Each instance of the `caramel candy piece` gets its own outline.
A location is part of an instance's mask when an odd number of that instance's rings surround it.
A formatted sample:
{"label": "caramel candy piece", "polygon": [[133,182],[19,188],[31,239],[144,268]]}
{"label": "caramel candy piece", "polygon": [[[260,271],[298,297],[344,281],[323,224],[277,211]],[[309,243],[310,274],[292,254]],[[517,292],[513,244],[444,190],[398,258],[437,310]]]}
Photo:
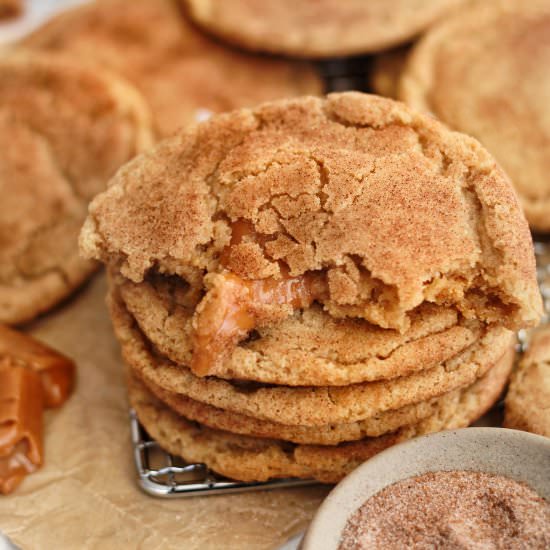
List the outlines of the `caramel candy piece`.
{"label": "caramel candy piece", "polygon": [[7,494],[13,491],[26,475],[34,471],[42,464],[43,450],[42,442],[43,434],[42,418],[43,414],[43,385],[40,375],[35,371],[23,366],[9,365],[5,360],[0,368],[0,493]]}
{"label": "caramel candy piece", "polygon": [[28,335],[14,330],[4,325],[0,325],[0,362],[7,359],[15,365],[30,368],[39,373],[42,383],[44,395],[44,407],[57,407],[63,404],[70,394],[74,385],[75,369],[74,362],[58,352]]}
{"label": "caramel candy piece", "polygon": [[[236,344],[246,338],[250,331],[257,327],[262,306],[290,306],[294,309],[309,307],[315,299],[320,298],[327,289],[321,274],[312,272],[294,277],[290,276],[285,264],[279,263],[281,278],[248,280],[228,271],[219,275],[214,284],[198,307],[194,325],[194,348],[191,368],[196,375],[203,376],[215,373],[216,366],[230,355]],[[232,247],[248,237],[261,244],[265,243],[267,237],[255,233],[252,224],[244,220],[239,220],[233,224],[231,242],[222,253],[221,260],[222,265],[226,264]],[[288,316],[288,310],[279,311],[281,318]]]}

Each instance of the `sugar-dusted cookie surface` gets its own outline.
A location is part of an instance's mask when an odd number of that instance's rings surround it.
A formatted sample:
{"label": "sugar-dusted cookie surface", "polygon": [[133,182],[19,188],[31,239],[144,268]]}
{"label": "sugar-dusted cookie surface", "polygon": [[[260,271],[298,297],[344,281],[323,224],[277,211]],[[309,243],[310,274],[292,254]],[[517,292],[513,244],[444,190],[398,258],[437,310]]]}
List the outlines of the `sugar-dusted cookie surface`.
{"label": "sugar-dusted cookie surface", "polygon": [[193,20],[206,30],[244,48],[303,57],[332,57],[380,51],[407,41],[422,31],[435,21],[463,2],[463,0],[348,0],[286,0],[268,1],[246,0],[180,0]]}
{"label": "sugar-dusted cookie surface", "polygon": [[59,302],[85,280],[97,268],[96,263],[79,258],[77,239],[80,227],[86,215],[88,201],[96,194],[105,189],[107,182],[119,167],[152,142],[149,113],[145,103],[132,87],[116,77],[101,70],[87,68],[77,61],[41,54],[14,52],[0,58],[0,323],[19,323],[28,321]]}
{"label": "sugar-dusted cookie surface", "polygon": [[430,29],[413,50],[400,84],[400,98],[415,108],[431,112],[450,127],[476,137],[496,158],[510,177],[518,193],[530,225],[537,231],[550,231],[550,192],[548,144],[550,140],[549,78],[547,69],[550,63],[550,4],[544,0],[498,0],[489,2],[479,1],[450,16]]}
{"label": "sugar-dusted cookie surface", "polygon": [[224,111],[282,97],[322,93],[322,83],[311,66],[307,64],[247,54],[225,47],[205,36],[184,18],[175,0],[99,0],[59,15],[24,41],[25,45],[36,48],[67,52],[81,59],[93,62],[119,72],[139,89],[151,107],[157,136],[163,137],[186,125],[201,120],[212,112]]}
{"label": "sugar-dusted cookie surface", "polygon": [[529,344],[529,348],[513,372],[505,403],[505,427],[523,430],[550,437],[550,327],[546,326],[536,331]]}
{"label": "sugar-dusted cookie surface", "polygon": [[173,454],[181,456],[187,461],[205,463],[216,472],[229,477],[245,481],[262,481],[272,478],[297,477],[317,479],[322,482],[332,483],[336,482],[373,455],[396,443],[417,436],[445,429],[455,429],[467,426],[486,412],[499,396],[507,380],[514,354],[508,351],[505,358],[489,371],[488,375],[452,399],[443,402],[436,413],[415,424],[401,428],[393,433],[332,446],[294,444],[276,439],[262,439],[209,428],[178,415],[156,398],[136,379],[130,379],[129,390],[130,400],[144,426],[160,445]]}

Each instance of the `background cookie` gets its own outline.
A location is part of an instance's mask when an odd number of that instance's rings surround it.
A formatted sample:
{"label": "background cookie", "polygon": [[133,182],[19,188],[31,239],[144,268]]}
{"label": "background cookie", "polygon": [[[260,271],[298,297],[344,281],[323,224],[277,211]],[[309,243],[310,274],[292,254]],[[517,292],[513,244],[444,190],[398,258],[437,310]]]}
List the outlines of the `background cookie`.
{"label": "background cookie", "polygon": [[545,326],[533,334],[529,347],[513,373],[505,403],[505,417],[504,426],[527,431],[550,437],[550,326]]}
{"label": "background cookie", "polygon": [[508,354],[508,362],[502,364],[507,367],[495,370],[490,386],[479,386],[463,393],[458,402],[448,403],[439,412],[416,424],[377,438],[368,438],[335,446],[297,445],[282,441],[249,437],[211,429],[189,421],[177,415],[155,398],[139,383],[134,380],[129,385],[130,400],[146,430],[164,448],[190,462],[203,462],[217,472],[232,478],[247,481],[262,481],[272,478],[296,477],[313,478],[329,483],[336,482],[373,455],[392,445],[409,438],[444,429],[454,429],[466,426],[481,416],[495,401],[505,385],[511,362]]}
{"label": "background cookie", "polygon": [[379,51],[406,41],[423,30],[435,20],[459,4],[461,0],[354,0],[282,0],[258,2],[254,0],[180,0],[186,7],[192,19],[205,29],[229,41],[249,49],[306,57],[331,57]]}
{"label": "background cookie", "polygon": [[399,85],[402,73],[406,65],[411,46],[408,45],[403,47],[398,48],[376,55],[372,61],[368,82],[374,93],[387,97],[397,99],[399,95]]}
{"label": "background cookie", "polygon": [[77,243],[78,232],[86,214],[88,201],[105,187],[108,180],[120,166],[151,142],[149,113],[141,98],[129,85],[111,75],[69,60],[43,55],[18,52],[4,55],[0,63],[0,322],[17,323],[27,321],[56,304],[86,279],[95,270],[95,263],[79,258]]}
{"label": "background cookie", "polygon": [[548,67],[550,60],[550,4],[543,0],[524,2],[517,0],[490,2],[478,2],[446,18],[430,29],[412,52],[400,85],[400,98],[415,108],[430,111],[452,128],[472,135],[478,139],[492,152],[511,178],[519,195],[528,220],[535,231],[550,231],[550,186],[548,175],[550,164],[547,145],[550,138],[550,112],[548,100]]}
{"label": "background cookie", "polygon": [[322,84],[310,65],[244,54],[222,46],[204,36],[182,16],[175,0],[99,0],[90,4],[59,15],[23,42],[26,46],[69,53],[79,59],[96,62],[120,73],[138,88],[150,105],[157,135],[165,136],[186,125],[203,119],[213,112],[229,110],[280,97],[322,93]]}

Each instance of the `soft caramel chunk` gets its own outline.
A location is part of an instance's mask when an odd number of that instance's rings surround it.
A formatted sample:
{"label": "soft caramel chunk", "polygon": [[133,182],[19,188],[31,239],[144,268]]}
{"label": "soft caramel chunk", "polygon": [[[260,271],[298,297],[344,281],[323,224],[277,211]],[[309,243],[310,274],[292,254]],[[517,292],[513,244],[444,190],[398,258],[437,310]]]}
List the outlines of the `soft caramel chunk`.
{"label": "soft caramel chunk", "polygon": [[[323,288],[315,274],[310,273],[297,277],[291,277],[285,272],[280,279],[247,280],[227,271],[218,276],[214,285],[209,291],[199,306],[194,328],[194,349],[191,367],[196,374],[201,376],[213,374],[217,365],[228,357],[238,342],[246,338],[250,331],[257,327],[263,306],[289,306],[294,309],[307,308],[319,296]],[[281,319],[288,315],[288,309],[272,310],[272,319],[278,315]]]}
{"label": "soft caramel chunk", "polygon": [[57,407],[64,403],[72,391],[75,375],[75,365],[70,359],[28,335],[0,324],[0,362],[7,360],[16,365],[29,368],[37,372],[40,376],[44,394],[44,403],[46,407]]}
{"label": "soft caramel chunk", "polygon": [[[198,307],[194,323],[194,348],[191,369],[199,376],[214,374],[217,366],[227,358],[238,343],[247,337],[250,332],[257,327],[264,306],[288,306],[271,308],[271,321],[289,315],[289,309],[299,309],[308,307],[325,292],[326,286],[322,277],[317,273],[307,273],[297,277],[290,276],[285,265],[280,263],[280,278],[273,278],[252,280],[244,279],[229,271],[216,275],[212,280],[212,286]],[[222,253],[221,262],[223,266],[230,253],[230,248],[247,237],[263,244],[263,236],[255,234],[251,223],[239,219],[232,227],[232,238],[230,244]]]}
{"label": "soft caramel chunk", "polygon": [[12,492],[27,474],[31,473],[42,464],[43,456],[42,436],[43,394],[41,377],[36,371],[20,366],[9,365],[5,361],[0,368],[0,493],[6,494]]}

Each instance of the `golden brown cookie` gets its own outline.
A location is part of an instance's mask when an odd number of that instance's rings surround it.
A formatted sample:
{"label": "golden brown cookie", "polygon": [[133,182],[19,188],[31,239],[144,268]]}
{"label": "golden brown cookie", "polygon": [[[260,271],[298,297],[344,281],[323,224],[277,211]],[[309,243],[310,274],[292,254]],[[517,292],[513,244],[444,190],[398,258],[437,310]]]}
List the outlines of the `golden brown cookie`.
{"label": "golden brown cookie", "polygon": [[374,57],[370,71],[368,82],[371,89],[377,94],[387,97],[397,99],[399,94],[399,84],[402,73],[406,64],[407,58],[412,46],[408,45],[381,53]]}
{"label": "golden brown cookie", "polygon": [[183,126],[202,120],[212,112],[224,111],[282,97],[322,93],[322,83],[310,65],[245,54],[222,46],[200,33],[182,16],[175,0],[100,0],[59,15],[24,41],[27,46],[70,53],[82,60],[92,61],[121,73],[138,88],[149,103],[153,114],[156,132],[160,136],[166,136]]}
{"label": "golden brown cookie", "polygon": [[548,143],[550,139],[550,113],[548,97],[549,82],[547,69],[550,58],[550,4],[546,1],[499,0],[490,2],[478,2],[442,21],[431,29],[413,50],[401,82],[400,97],[413,107],[431,112],[453,129],[465,132],[479,139],[494,155],[511,178],[517,191],[531,227],[537,231],[550,231],[550,192]]}
{"label": "golden brown cookie", "polygon": [[214,377],[199,378],[193,375],[189,369],[178,366],[156,353],[144,337],[116,294],[112,292],[109,300],[115,333],[121,345],[123,357],[130,368],[144,381],[172,393],[181,394],[199,402],[218,408],[264,420],[290,425],[311,426],[351,423],[370,418],[382,412],[392,410],[440,396],[453,390],[471,385],[497,363],[510,346],[513,336],[509,331],[501,327],[490,329],[479,341],[462,353],[434,368],[413,375],[392,380],[358,384],[341,387],[297,387],[275,386],[222,380]]}
{"label": "golden brown cookie", "polygon": [[467,426],[486,412],[498,398],[506,382],[511,366],[510,353],[507,360],[490,370],[486,378],[464,391],[456,398],[448,401],[433,415],[416,424],[376,438],[369,438],[333,446],[309,445],[297,445],[279,440],[256,438],[208,428],[178,415],[157,399],[136,379],[130,380],[130,400],[146,430],[166,450],[191,462],[205,463],[213,470],[228,477],[245,481],[264,481],[271,478],[295,477],[314,478],[322,482],[332,483],[336,482],[373,455],[396,443],[417,436],[445,429],[454,429]]}
{"label": "golden brown cookie", "polygon": [[550,437],[550,326],[545,326],[534,333],[527,350],[513,373],[505,404],[505,419],[504,426],[527,431]]}
{"label": "golden brown cookie", "polygon": [[[255,338],[234,349],[218,376],[228,379],[252,380],[264,383],[296,386],[313,385],[320,386],[349,384],[405,376],[421,370],[432,368],[462,351],[476,341],[483,333],[479,323],[462,319],[454,309],[424,303],[410,314],[411,326],[403,335],[396,330],[380,328],[362,319],[335,319],[315,305],[273,325],[258,327]],[[115,275],[117,290],[127,309],[136,320],[142,332],[160,352],[172,361],[186,367],[191,363],[193,351],[193,315],[194,311],[185,286],[175,277],[155,274],[139,284]]]}
{"label": "golden brown cookie", "polygon": [[213,407],[181,395],[168,392],[150,382],[142,381],[149,391],[176,413],[190,420],[198,422],[207,427],[239,434],[257,437],[283,440],[303,444],[326,445],[336,445],[345,441],[352,441],[370,437],[377,437],[394,431],[405,426],[416,424],[430,416],[437,415],[452,402],[458,403],[466,392],[474,391],[480,393],[491,391],[497,373],[509,373],[515,356],[513,346],[509,351],[481,378],[468,388],[453,391],[440,397],[406,406],[400,409],[383,412],[365,420],[347,424],[331,424],[324,426],[290,426],[276,422],[267,421]]}
{"label": "golden brown cookie", "polygon": [[69,294],[95,270],[96,263],[79,258],[77,242],[78,232],[86,215],[88,200],[105,188],[108,180],[120,166],[152,142],[148,109],[136,91],[129,85],[102,70],[85,68],[80,62],[41,54],[15,52],[3,55],[0,64],[0,323],[22,323],[49,309]]}
{"label": "golden brown cookie", "polygon": [[[311,97],[269,103],[252,110],[242,110],[216,117],[167,141],[121,168],[108,190],[94,199],[80,239],[84,254],[110,264],[111,270],[137,284],[158,273],[165,277],[191,318],[193,353],[188,366],[198,376],[253,378],[228,360],[237,347],[248,348],[262,327],[271,327],[319,304],[333,320],[351,319],[406,333],[419,306],[433,304],[456,310],[463,319],[515,328],[537,323],[541,309],[530,233],[511,185],[494,161],[474,139],[450,131],[436,121],[388,99],[351,92],[320,99]],[[174,344],[186,340],[185,328]]]}
{"label": "golden brown cookie", "polygon": [[193,20],[204,29],[220,37],[247,49],[279,53],[302,57],[331,57],[376,52],[403,43],[418,34],[443,15],[459,4],[464,0],[360,0],[279,0],[275,1],[241,0],[180,0]]}

